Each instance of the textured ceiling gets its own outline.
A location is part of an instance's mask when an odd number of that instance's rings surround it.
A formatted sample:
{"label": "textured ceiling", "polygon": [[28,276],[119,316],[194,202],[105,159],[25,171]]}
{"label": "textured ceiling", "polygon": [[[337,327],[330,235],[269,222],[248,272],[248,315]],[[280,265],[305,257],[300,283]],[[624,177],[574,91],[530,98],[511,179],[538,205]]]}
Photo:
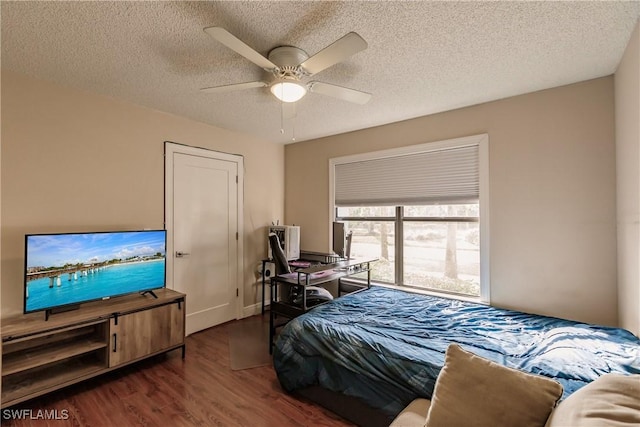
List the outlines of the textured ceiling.
{"label": "textured ceiling", "polygon": [[[1,1],[1,62],[3,68],[79,89],[99,93],[221,127],[254,135],[263,140],[290,143],[294,130],[296,142],[389,123],[520,94],[613,74],[640,14],[640,2],[366,2],[344,1],[320,2],[121,2],[19,2]],[[221,26],[264,55],[278,45],[295,45],[312,55],[352,30],[360,34],[368,43],[367,49],[315,75],[313,79],[373,93],[373,98],[367,105],[357,105],[311,92],[297,104],[297,118],[284,121],[285,134],[281,134],[281,104],[264,88],[221,94],[200,93],[200,88],[262,79],[261,68],[212,39],[202,29],[209,26]]]}

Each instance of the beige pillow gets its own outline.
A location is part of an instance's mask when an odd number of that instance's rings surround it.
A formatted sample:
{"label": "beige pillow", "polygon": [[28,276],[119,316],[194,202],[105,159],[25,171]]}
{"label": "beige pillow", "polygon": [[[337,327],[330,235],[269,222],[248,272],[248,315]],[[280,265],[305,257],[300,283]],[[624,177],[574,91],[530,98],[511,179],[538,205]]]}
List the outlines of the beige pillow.
{"label": "beige pillow", "polygon": [[523,372],[506,367],[468,352],[455,344],[451,344],[447,349],[444,366],[437,379],[426,421],[426,427],[544,427],[548,417],[563,392],[562,386],[558,382],[544,377]]}
{"label": "beige pillow", "polygon": [[547,427],[599,427],[603,426],[612,427],[621,427],[640,426],[640,375],[624,375],[611,373],[604,375],[573,393],[559,404],[548,420]]}
{"label": "beige pillow", "polygon": [[423,427],[430,404],[429,400],[421,398],[415,398],[393,421],[389,427]]}

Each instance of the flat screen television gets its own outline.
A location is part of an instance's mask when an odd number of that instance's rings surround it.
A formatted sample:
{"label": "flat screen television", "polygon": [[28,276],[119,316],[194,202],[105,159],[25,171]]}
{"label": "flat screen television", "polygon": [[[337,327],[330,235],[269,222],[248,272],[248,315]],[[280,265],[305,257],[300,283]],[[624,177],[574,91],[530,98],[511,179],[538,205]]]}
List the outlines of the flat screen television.
{"label": "flat screen television", "polygon": [[46,311],[48,313],[71,308],[85,302],[109,298],[134,293],[142,293],[165,287],[166,269],[166,230],[140,230],[138,231],[123,231],[45,234],[29,234],[25,236],[24,301],[24,312]]}

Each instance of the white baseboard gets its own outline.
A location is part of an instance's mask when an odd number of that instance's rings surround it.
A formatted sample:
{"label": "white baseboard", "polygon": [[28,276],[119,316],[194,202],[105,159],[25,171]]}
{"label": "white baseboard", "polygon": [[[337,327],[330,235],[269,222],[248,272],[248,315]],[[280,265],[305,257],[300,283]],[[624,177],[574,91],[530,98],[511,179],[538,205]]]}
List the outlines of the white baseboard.
{"label": "white baseboard", "polygon": [[[244,307],[243,310],[243,318],[248,317],[255,315],[261,314],[262,312],[262,306],[261,301],[257,303],[249,306]],[[268,309],[269,305],[269,301],[267,301],[265,305],[265,310],[266,310]]]}

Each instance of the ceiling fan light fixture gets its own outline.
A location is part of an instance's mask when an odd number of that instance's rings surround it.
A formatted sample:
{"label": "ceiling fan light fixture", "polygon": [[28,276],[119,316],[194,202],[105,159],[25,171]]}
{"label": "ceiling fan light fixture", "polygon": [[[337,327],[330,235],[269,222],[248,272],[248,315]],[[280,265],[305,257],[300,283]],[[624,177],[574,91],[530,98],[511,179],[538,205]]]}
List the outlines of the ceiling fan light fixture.
{"label": "ceiling fan light fixture", "polygon": [[279,81],[271,85],[270,89],[274,96],[283,102],[293,103],[299,100],[307,94],[307,90],[304,85],[297,82],[287,81]]}

